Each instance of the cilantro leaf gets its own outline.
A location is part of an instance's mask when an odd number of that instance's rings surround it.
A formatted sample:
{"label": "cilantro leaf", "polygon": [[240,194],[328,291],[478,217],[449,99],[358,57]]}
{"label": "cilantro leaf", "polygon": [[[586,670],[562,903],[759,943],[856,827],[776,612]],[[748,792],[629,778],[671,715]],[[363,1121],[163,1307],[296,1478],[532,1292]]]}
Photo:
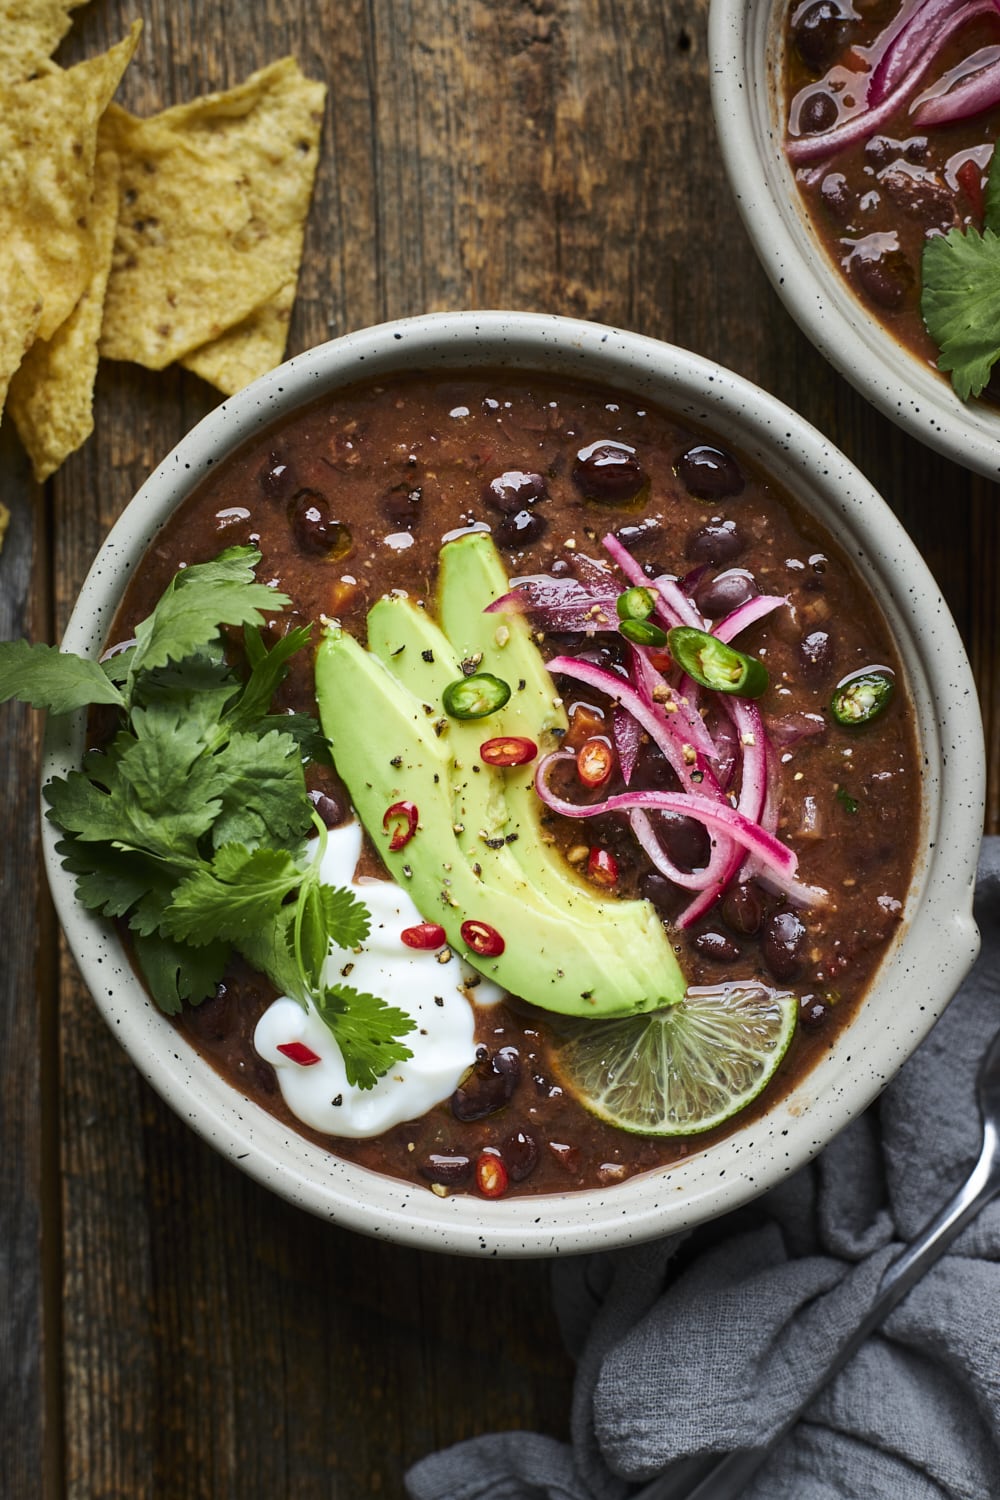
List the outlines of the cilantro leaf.
{"label": "cilantro leaf", "polygon": [[366,939],[370,930],[370,914],[368,909],[349,889],[322,885],[319,887],[323,908],[323,923],[332,941],[344,948],[354,948]]}
{"label": "cilantro leaf", "polygon": [[293,933],[296,911],[295,905],[284,905],[278,912],[270,924],[244,933],[238,944],[239,950],[252,967],[268,976],[279,992],[299,1001],[303,1001],[303,976],[294,951]]}
{"label": "cilantro leaf", "polygon": [[216,640],[220,626],[262,625],[265,612],[274,612],[290,602],[289,597],[254,580],[253,569],[260,560],[260,553],[252,547],[231,547],[213,561],[191,566],[176,573],[150,616],[135,627],[136,647],[130,663],[128,689],[133,689],[138,674],[195,655]]}
{"label": "cilantro leaf", "polygon": [[328,742],[318,721],[312,716],[302,713],[285,714],[271,714],[248,725],[248,732],[261,736],[273,730],[289,735],[295,740],[303,761],[333,766]]}
{"label": "cilantro leaf", "polygon": [[961,400],[980,395],[1000,354],[1000,235],[988,226],[981,235],[975,228],[950,230],[946,235],[928,238],[923,249],[921,310],[927,329],[942,351],[937,367],[951,373],[953,387]]}
{"label": "cilantro leaf", "polygon": [[347,985],[340,984],[327,987],[313,998],[317,1013],[332,1033],[343,1056],[348,1083],[363,1090],[370,1089],[395,1064],[413,1056],[412,1051],[397,1039],[415,1029],[416,1023],[407,1013],[370,994],[358,991]]}
{"label": "cilantro leaf", "polygon": [[222,977],[230,955],[229,943],[217,942],[198,949],[158,934],[150,936],[135,936],[133,942],[136,959],[157,1006],[168,1015],[180,1014],[184,1000],[195,1006],[213,994]]}
{"label": "cilantro leaf", "polygon": [[214,790],[220,798],[221,807],[212,831],[213,841],[218,847],[231,842],[252,846],[267,842],[279,846],[293,842],[304,835],[311,821],[311,809],[306,793],[302,762],[298,746],[292,736],[271,732],[259,739],[249,734],[234,734],[227,745],[211,759]]}
{"label": "cilantro leaf", "polygon": [[290,658],[309,643],[312,625],[293,628],[269,650],[264,646],[259,629],[254,626],[244,627],[244,645],[251,671],[240,696],[228,714],[229,721],[237,728],[246,729],[265,716],[277,689],[286,676]]}
{"label": "cilantro leaf", "polygon": [[179,883],[164,918],[165,929],[171,936],[199,946],[207,944],[216,938],[224,938],[240,946],[244,938],[274,922],[286,898],[302,883],[304,873],[285,849],[261,848],[251,851],[239,844],[231,843],[218,850],[211,865],[205,864]]}
{"label": "cilantro leaf", "polygon": [[160,861],[140,852],[122,850],[110,844],[83,842],[74,837],[67,837],[56,845],[64,869],[76,875],[76,895],[84,906],[112,918],[130,916],[130,923],[137,931],[155,932],[173,887],[174,877]]}
{"label": "cilantro leaf", "polygon": [[56,646],[20,640],[0,643],[0,702],[16,698],[37,708],[44,708],[55,714],[66,713],[87,705],[100,703],[122,705],[123,697],[99,662],[60,651]]}

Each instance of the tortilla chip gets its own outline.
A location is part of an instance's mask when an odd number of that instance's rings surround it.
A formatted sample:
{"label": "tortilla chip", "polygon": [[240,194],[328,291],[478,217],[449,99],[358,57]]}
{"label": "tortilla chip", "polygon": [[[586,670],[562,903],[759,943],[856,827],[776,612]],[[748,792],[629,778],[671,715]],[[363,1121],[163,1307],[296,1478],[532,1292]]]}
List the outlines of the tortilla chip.
{"label": "tortilla chip", "polygon": [[96,258],[91,280],[74,310],[49,341],[39,340],[32,345],[11,383],[8,406],[32,462],[36,480],[41,484],[93,431],[93,390],[98,364],[98,342],[102,320],[105,291],[110,270],[118,208],[118,161],[115,153],[102,151],[97,158],[93,199],[89,217],[95,236]]}
{"label": "tortilla chip", "polygon": [[[288,57],[253,75],[237,88],[180,105],[142,122],[116,108],[109,109],[104,129],[123,159],[122,206],[100,352],[156,368],[199,351],[192,368],[232,390],[281,360],[301,254],[303,233],[317,161],[325,86],[305,79],[294,60]],[[217,348],[203,349],[231,330],[234,334]]]}
{"label": "tortilla chip", "polygon": [[3,0],[0,4],[0,90],[33,77],[42,70],[71,26],[69,12],[85,2],[85,0]]}
{"label": "tortilla chip", "polygon": [[10,381],[23,359],[36,334],[42,311],[42,298],[7,248],[3,246],[0,250],[0,283],[4,288],[4,294],[0,301],[0,412],[3,407]]}
{"label": "tortilla chip", "polygon": [[43,305],[38,335],[48,340],[69,315],[91,279],[94,262],[94,233],[87,216],[92,198],[98,124],[136,47],[142,23],[135,22],[128,37],[109,51],[66,71],[55,70],[29,82],[14,85],[4,93],[0,110],[0,238],[41,296]]}
{"label": "tortilla chip", "polygon": [[283,359],[296,291],[296,281],[290,281],[269,301],[253,311],[247,318],[217,339],[198,348],[181,361],[185,367],[228,395],[234,394],[259,376],[276,367]]}

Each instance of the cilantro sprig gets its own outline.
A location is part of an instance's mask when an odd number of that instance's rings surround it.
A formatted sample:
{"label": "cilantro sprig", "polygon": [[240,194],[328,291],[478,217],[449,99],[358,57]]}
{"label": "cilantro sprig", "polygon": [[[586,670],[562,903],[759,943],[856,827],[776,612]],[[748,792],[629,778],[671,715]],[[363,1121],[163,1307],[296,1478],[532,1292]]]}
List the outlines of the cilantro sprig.
{"label": "cilantro sprig", "polygon": [[1000,355],[1000,173],[990,169],[984,204],[984,226],[982,232],[972,226],[929,238],[923,247],[921,272],[922,278],[921,311],[927,330],[940,348],[939,369],[950,373],[954,389],[962,401],[981,394]]}
{"label": "cilantro sprig", "polygon": [[[314,1008],[339,1044],[350,1084],[366,1089],[411,1051],[399,1040],[416,1024],[405,1012],[348,986],[323,983],[330,942],[353,949],[369,934],[369,911],[351,892],[324,884],[319,873],[327,835],[306,794],[304,762],[329,759],[324,736],[314,718],[270,712],[291,657],[309,642],[309,627],[293,629],[268,650],[260,633],[265,619],[291,601],[254,578],[260,552],[238,546],[177,573],[127,649],[101,663],[23,641],[0,643],[0,702],[13,697],[58,714],[97,704],[119,710],[118,729],[102,748],[87,752],[80,768],[47,784],[48,816],[65,835],[57,848],[86,908],[128,924],[138,965],[159,1008],[171,1015],[212,995],[235,949],[285,993]],[[247,671],[241,676],[227,658],[223,631],[240,630]],[[320,833],[312,859],[304,859],[305,836],[313,824]]]}

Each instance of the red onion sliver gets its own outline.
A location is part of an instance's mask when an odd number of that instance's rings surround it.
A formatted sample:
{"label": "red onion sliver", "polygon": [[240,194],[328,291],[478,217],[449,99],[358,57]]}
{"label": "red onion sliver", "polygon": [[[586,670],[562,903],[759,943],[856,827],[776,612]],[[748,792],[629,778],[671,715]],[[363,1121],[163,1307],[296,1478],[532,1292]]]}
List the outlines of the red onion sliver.
{"label": "red onion sliver", "polygon": [[671,625],[677,624],[688,625],[701,629],[708,629],[708,622],[689,598],[676,580],[665,574],[653,580],[653,587],[660,596],[660,604],[659,613],[669,616]]}
{"label": "red onion sliver", "polygon": [[485,613],[531,613],[537,626],[558,631],[578,631],[592,634],[602,630],[617,630],[616,594],[612,592],[596,592],[571,579],[531,578],[487,606]]}
{"label": "red onion sliver", "polygon": [[712,633],[721,641],[729,643],[739,634],[753,624],[764,618],[780,606],[788,604],[788,599],[783,596],[758,595],[738,607],[715,624]]}
{"label": "red onion sliver", "polygon": [[612,724],[615,747],[623,780],[629,786],[638,756],[641,742],[641,727],[635,717],[619,704],[615,703],[613,711]]}
{"label": "red onion sliver", "polygon": [[632,809],[659,810],[695,817],[711,831],[727,835],[759,859],[763,867],[784,881],[793,878],[797,869],[797,856],[773,835],[762,829],[724,801],[717,802],[699,793],[679,793],[651,790],[615,794],[602,802],[581,806],[560,798],[547,787],[546,780],[548,769],[558,760],[572,759],[571,752],[554,752],[540,763],[535,780],[536,791],[546,805],[563,816],[580,819],[618,811],[629,813]]}
{"label": "red onion sliver", "polygon": [[917,108],[913,115],[914,124],[918,126],[947,124],[971,117],[997,104],[1000,99],[1000,59],[995,58],[989,64],[972,73],[945,93],[928,100]]}
{"label": "red onion sliver", "polygon": [[938,34],[943,24],[967,4],[969,0],[923,0],[901,24],[897,23],[882,36],[882,54],[870,78],[865,101],[870,108],[877,106],[906,79],[908,73],[930,47],[937,51]]}

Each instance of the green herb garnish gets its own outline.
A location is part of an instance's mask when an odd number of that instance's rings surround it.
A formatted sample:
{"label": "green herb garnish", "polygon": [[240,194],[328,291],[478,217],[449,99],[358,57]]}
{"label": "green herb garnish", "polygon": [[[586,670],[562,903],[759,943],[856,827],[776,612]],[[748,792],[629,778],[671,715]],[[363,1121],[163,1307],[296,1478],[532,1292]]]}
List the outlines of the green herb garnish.
{"label": "green herb garnish", "polygon": [[951,374],[953,387],[962,401],[981,394],[1000,355],[1000,174],[991,169],[986,188],[982,234],[974,227],[952,229],[946,234],[928,238],[923,248],[921,310],[926,328],[941,350],[938,368]]}
{"label": "green herb garnish", "polygon": [[[177,573],[149,617],[136,626],[134,645],[101,663],[23,641],[0,643],[0,702],[13,697],[58,714],[97,704],[119,709],[118,729],[102,748],[87,752],[81,768],[47,784],[48,816],[65,835],[57,848],[86,908],[128,922],[138,965],[160,1010],[171,1015],[212,995],[235,948],[284,992],[316,1010],[339,1044],[349,1083],[365,1090],[411,1051],[398,1040],[416,1025],[409,1016],[375,996],[322,982],[330,942],[352,949],[368,936],[369,911],[350,891],[323,885],[319,873],[327,833],[307,797],[303,762],[329,759],[324,735],[312,717],[270,713],[272,699],[293,655],[309,642],[310,628],[293,629],[269,651],[260,634],[264,619],[291,601],[253,577],[261,554],[251,547],[237,547]],[[222,628],[240,629],[248,672],[241,676],[226,658]],[[313,858],[304,861],[305,835],[314,824],[320,835]]]}
{"label": "green herb garnish", "polygon": [[852,796],[847,791],[843,786],[838,786],[835,793],[836,800],[842,805],[848,814],[856,814],[859,807],[858,801]]}

